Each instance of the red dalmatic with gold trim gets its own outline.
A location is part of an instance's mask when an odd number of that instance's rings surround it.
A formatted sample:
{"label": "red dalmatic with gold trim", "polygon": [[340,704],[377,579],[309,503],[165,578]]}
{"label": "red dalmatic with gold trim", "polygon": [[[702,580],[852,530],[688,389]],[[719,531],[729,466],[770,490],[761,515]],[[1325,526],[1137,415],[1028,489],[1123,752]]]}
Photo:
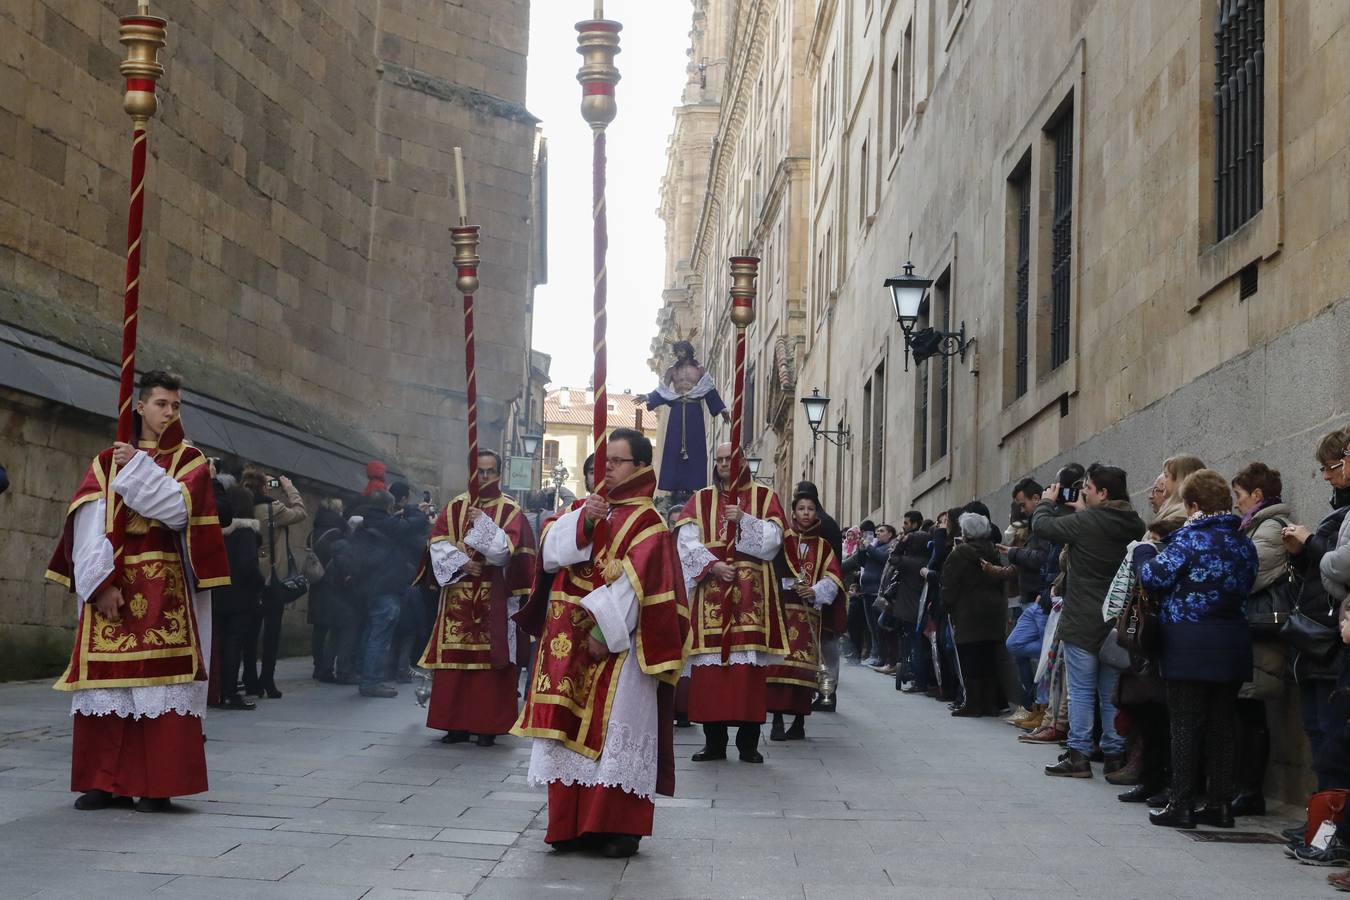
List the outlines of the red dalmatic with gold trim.
{"label": "red dalmatic with gold trim", "polygon": [[431,555],[441,545],[452,544],[462,559],[482,564],[481,575],[464,574],[456,582],[440,587],[440,603],[432,633],[419,665],[435,671],[427,727],[485,735],[506,734],[517,715],[517,671],[526,664],[527,642],[517,638],[517,627],[510,619],[516,605],[530,592],[536,552],[533,533],[519,505],[501,494],[499,480],[480,486],[477,506],[505,536],[505,563],[492,565],[483,552],[464,543],[471,530],[469,514],[474,505],[467,493],[459,495],[443,510],[435,523],[418,580],[434,579]]}
{"label": "red dalmatic with gold trim", "polygon": [[[690,655],[720,653],[725,661],[730,653],[745,651],[784,655],[788,652],[788,641],[770,562],[737,551],[732,563],[736,570],[736,579],[725,583],[705,572],[691,598],[692,632]],[[719,561],[725,557],[729,534],[725,513],[731,501],[731,493],[710,486],[696,492],[684,506],[675,525],[677,530],[689,525],[697,526],[699,542]],[[786,529],[782,507],[774,491],[753,483],[741,489],[737,506],[755,518]]]}
{"label": "red dalmatic with gold trim", "polygon": [[[90,595],[91,599],[110,586],[120,587],[126,604],[118,623],[105,618],[91,602],[82,606],[69,666],[54,687],[62,691],[101,688],[145,687],[207,680],[208,670],[192,600],[192,589],[202,591],[231,583],[207,461],[200,451],[185,443],[180,421],[174,421],[156,445],[142,441],[141,447],[181,488],[188,513],[188,524],[181,533],[128,509],[129,520],[120,570],[115,570]],[[104,498],[107,502],[106,531],[111,532],[113,518],[123,510],[124,500],[108,488],[115,472],[110,448],[93,460],[69,507],[62,537],[45,577],[74,590],[75,566],[73,559],[75,512],[86,504]]]}
{"label": "red dalmatic with gold trim", "polygon": [[[767,677],[769,712],[809,715],[811,702],[817,688],[822,624],[830,631],[836,628],[838,616],[846,600],[840,564],[831,546],[822,538],[818,521],[813,528],[806,530],[789,530],[785,536],[783,548],[775,566],[782,598],[790,651],[783,663],[770,667]],[[797,594],[795,586],[815,587],[821,581],[829,582],[835,590],[832,602],[821,610]]]}
{"label": "red dalmatic with gold trim", "polygon": [[[682,584],[678,584],[679,560],[665,522],[651,500],[656,484],[653,469],[645,467],[607,493],[611,514],[586,537],[578,520],[577,546],[592,546],[589,562],[561,568],[552,577],[548,603],[527,701],[512,734],[560,741],[567,749],[593,760],[602,754],[619,670],[630,652],[635,652],[642,673],[674,686],[683,666],[689,618]],[[639,607],[632,651],[610,654],[601,662],[592,658],[586,647],[596,620],[580,603],[594,588],[626,578],[634,585]],[[657,792],[673,791],[673,760],[666,785],[659,777]],[[537,618],[528,607],[521,615],[522,622]],[[547,522],[543,538],[557,522]]]}

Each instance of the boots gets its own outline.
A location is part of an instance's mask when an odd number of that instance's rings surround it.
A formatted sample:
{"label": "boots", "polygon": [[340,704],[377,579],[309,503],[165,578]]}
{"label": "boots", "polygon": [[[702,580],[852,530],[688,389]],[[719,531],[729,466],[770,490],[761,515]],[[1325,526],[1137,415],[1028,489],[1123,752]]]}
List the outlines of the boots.
{"label": "boots", "polygon": [[693,755],[692,760],[696,762],[725,760],[728,737],[728,730],[726,724],[704,724],[705,747]]}
{"label": "boots", "polygon": [[769,739],[772,741],[786,741],[787,739],[784,721],[783,714],[779,713],[773,713],[772,725]]}
{"label": "boots", "polygon": [[740,761],[750,763],[763,763],[763,758],[757,749],[760,738],[761,724],[743,724],[738,727],[736,737],[736,744]]}
{"label": "boots", "polygon": [[1142,776],[1143,764],[1143,740],[1136,735],[1131,737],[1128,746],[1124,764],[1118,768],[1106,772],[1105,779],[1109,784],[1126,786],[1138,784]]}
{"label": "boots", "polygon": [[785,735],[787,740],[805,740],[804,721],[804,717],[800,715],[795,716],[793,724],[788,728]]}

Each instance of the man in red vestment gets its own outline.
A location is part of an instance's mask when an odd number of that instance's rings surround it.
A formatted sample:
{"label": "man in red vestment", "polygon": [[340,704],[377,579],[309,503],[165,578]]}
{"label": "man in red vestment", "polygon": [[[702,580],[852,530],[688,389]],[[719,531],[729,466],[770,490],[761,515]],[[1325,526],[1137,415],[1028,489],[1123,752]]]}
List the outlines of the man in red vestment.
{"label": "man in red vestment", "polygon": [[530,588],[536,552],[533,533],[521,508],[500,491],[500,456],[486,449],[477,456],[478,502],[472,505],[468,493],[457,496],[441,513],[434,526],[419,580],[430,574],[442,591],[435,625],[419,665],[434,671],[427,727],[446,731],[443,743],[460,743],[475,735],[479,746],[492,746],[496,735],[508,733],[518,715],[517,690],[519,667],[525,665],[528,646],[513,620]]}
{"label": "man in red vestment", "polygon": [[[74,805],[82,811],[135,804],[138,811],[158,812],[170,809],[169,798],[208,790],[201,718],[207,703],[211,615],[210,589],[231,583],[206,457],[186,442],[179,417],[182,379],[160,370],[142,376],[136,410],[137,446],[118,442],[94,458],[69,508],[62,537],[46,576],[72,590],[79,599],[76,639],[68,667],[54,688],[72,693],[73,738],[72,791],[82,792]],[[129,516],[120,560],[109,538],[116,515]]]}
{"label": "man in red vestment", "polygon": [[[688,718],[704,725],[705,747],[691,758],[697,762],[725,759],[729,725],[738,725],[736,744],[741,761],[759,764],[764,760],[757,748],[767,710],[766,675],[769,667],[780,663],[790,652],[772,564],[782,545],[785,523],[781,506],[774,492],[751,481],[743,460],[740,472],[733,477],[731,444],[723,444],[717,448],[714,485],[696,492],[684,507],[676,523],[683,578],[691,598],[692,643],[686,667],[690,675]],[[734,532],[736,545],[729,551],[728,545]]]}
{"label": "man in red vestment", "polygon": [[549,820],[545,840],[560,852],[593,847],[614,858],[635,854],[642,836],[651,835],[654,812],[653,794],[674,792],[672,689],[682,669],[689,615],[669,530],[652,501],[656,486],[650,441],[637,430],[614,430],[607,442],[606,495],[591,495],[584,504],[548,524],[541,539],[544,570],[551,575],[551,591],[535,593],[531,603],[547,607],[522,611],[521,621],[543,621],[529,695],[513,733],[534,738],[527,778],[531,783],[547,785]]}

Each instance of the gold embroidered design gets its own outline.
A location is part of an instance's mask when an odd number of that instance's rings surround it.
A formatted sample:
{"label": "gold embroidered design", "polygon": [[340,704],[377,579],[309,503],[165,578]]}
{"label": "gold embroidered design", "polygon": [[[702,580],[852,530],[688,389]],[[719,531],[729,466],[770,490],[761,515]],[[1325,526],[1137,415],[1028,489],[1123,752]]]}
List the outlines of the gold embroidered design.
{"label": "gold embroidered design", "polygon": [[147,645],[159,647],[189,644],[189,631],[186,607],[179,606],[173,609],[165,610],[163,615],[164,623],[161,627],[148,629],[144,633],[143,638]]}
{"label": "gold embroidered design", "polygon": [[143,594],[136,593],[128,605],[131,615],[138,619],[144,618],[148,611],[149,603]]}
{"label": "gold embroidered design", "polygon": [[100,653],[109,653],[133,650],[138,646],[136,635],[124,632],[119,634],[119,625],[105,617],[95,609],[90,609],[94,617],[91,632],[92,651]]}
{"label": "gold embroidered design", "polygon": [[539,693],[546,693],[550,691],[552,685],[547,673],[543,671],[540,671],[535,683],[535,690]]}
{"label": "gold embroidered design", "polygon": [[552,656],[557,659],[564,659],[570,656],[573,648],[573,644],[570,638],[565,634],[559,633],[550,641],[549,646]]}

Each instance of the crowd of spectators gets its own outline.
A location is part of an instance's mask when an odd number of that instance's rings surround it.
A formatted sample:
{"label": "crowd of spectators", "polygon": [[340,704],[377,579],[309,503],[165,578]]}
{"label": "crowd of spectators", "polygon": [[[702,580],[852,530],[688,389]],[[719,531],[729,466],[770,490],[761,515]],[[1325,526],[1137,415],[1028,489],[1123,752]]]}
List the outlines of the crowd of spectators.
{"label": "crowd of spectators", "polygon": [[383,464],[371,463],[366,492],[346,510],[340,498],[324,498],[311,517],[293,481],[256,465],[245,465],[238,476],[220,470],[220,460],[212,459],[212,468],[232,582],[213,595],[212,706],[224,710],[255,710],[255,697],[282,698],[274,677],[286,608],[304,596],[316,682],[357,686],[362,697],[397,697],[396,683],[408,683],[429,634],[435,611],[435,593],[413,582],[437,512],[428,496],[413,504],[407,483],[386,484]]}
{"label": "crowd of spectators", "polygon": [[[1096,763],[1108,782],[1121,786],[1120,802],[1147,804],[1152,824],[1176,828],[1233,828],[1240,817],[1265,814],[1272,722],[1284,718],[1280,704],[1296,694],[1312,767],[1308,818],[1285,831],[1287,856],[1311,865],[1350,866],[1350,823],[1340,824],[1350,786],[1350,654],[1341,649],[1350,639],[1350,473],[1350,428],[1323,436],[1314,451],[1318,472],[1331,491],[1330,512],[1315,525],[1303,525],[1285,500],[1281,473],[1259,461],[1224,475],[1192,455],[1164,459],[1141,511],[1130,500],[1126,471],[1109,464],[1064,465],[1047,486],[1028,476],[1014,485],[1008,528],[1001,531],[978,500],[928,519],[917,511],[906,512],[900,529],[867,521],[845,531],[844,556],[850,601],[845,658],[894,679],[897,690],[945,701],[955,717],[1005,716],[1021,743],[1062,747],[1061,755],[1044,769],[1048,777],[1093,778]],[[1350,873],[1332,876],[1335,886],[1350,890]]]}

